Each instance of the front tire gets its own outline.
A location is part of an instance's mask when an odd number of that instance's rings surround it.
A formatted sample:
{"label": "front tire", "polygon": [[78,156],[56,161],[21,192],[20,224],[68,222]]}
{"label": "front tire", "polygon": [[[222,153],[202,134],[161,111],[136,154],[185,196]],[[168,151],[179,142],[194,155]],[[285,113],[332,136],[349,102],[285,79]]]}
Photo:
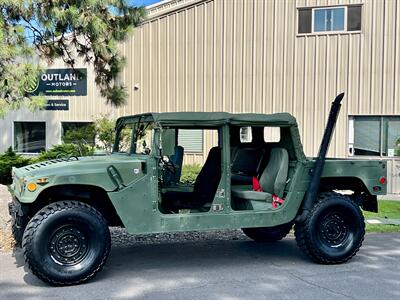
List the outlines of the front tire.
{"label": "front tire", "polygon": [[39,211],[29,222],[25,230],[23,238],[23,246],[25,261],[28,266],[37,277],[46,282],[53,285],[70,285],[82,283],[92,278],[104,265],[109,255],[111,242],[110,233],[106,221],[98,211],[89,205],[75,201],[63,201],[50,204]]}
{"label": "front tire", "polygon": [[247,228],[242,228],[243,233],[247,236],[255,241],[260,242],[276,242],[284,238],[290,231],[293,225],[292,221],[289,223],[280,225],[272,227]]}
{"label": "front tire", "polygon": [[357,204],[352,201],[349,197],[335,193],[323,193],[318,196],[318,200],[304,222],[295,224],[295,232],[296,242],[303,252],[316,262],[324,264],[337,264],[346,262],[356,254],[361,246],[364,239],[365,231],[365,226],[363,214]]}

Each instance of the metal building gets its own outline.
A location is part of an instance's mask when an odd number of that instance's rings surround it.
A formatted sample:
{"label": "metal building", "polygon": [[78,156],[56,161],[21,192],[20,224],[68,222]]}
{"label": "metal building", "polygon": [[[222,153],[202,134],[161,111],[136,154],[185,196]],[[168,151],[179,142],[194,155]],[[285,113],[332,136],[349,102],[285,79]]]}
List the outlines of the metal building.
{"label": "metal building", "polygon": [[[3,133],[0,152],[15,142],[15,122],[38,121],[45,122],[46,136],[46,146],[60,142],[63,122],[89,121],[101,113],[117,116],[152,111],[213,111],[274,113],[284,111],[292,113],[298,120],[306,155],[316,155],[331,102],[337,93],[344,91],[346,96],[331,145],[329,156],[371,158],[381,157],[389,160],[391,177],[389,183],[392,192],[400,193],[400,163],[396,158],[400,153],[400,84],[400,1],[389,0],[167,0],[148,7],[148,18],[120,47],[127,60],[127,65],[121,77],[129,92],[128,105],[117,110],[105,105],[93,83],[93,74],[88,70],[87,96],[57,97],[69,100],[69,111],[12,112],[0,124],[0,129]],[[213,136],[192,136],[192,141],[201,146],[193,149],[190,161],[195,162],[200,161],[213,142]]]}

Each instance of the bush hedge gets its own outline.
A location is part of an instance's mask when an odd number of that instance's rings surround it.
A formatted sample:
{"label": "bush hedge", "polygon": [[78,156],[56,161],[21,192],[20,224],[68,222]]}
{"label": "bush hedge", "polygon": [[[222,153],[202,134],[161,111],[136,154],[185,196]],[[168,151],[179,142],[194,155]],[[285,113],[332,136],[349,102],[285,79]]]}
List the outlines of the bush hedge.
{"label": "bush hedge", "polygon": [[87,145],[67,144],[62,144],[58,145],[55,145],[47,151],[43,151],[36,157],[31,158],[27,158],[14,152],[11,147],[7,150],[4,154],[0,155],[0,184],[7,185],[12,184],[12,167],[22,167],[31,164],[53,159],[60,158],[64,158],[74,156],[85,156],[92,155],[94,151],[93,147]]}
{"label": "bush hedge", "polygon": [[43,151],[36,157],[32,158],[31,163],[35,163],[48,160],[59,158],[65,158],[73,156],[84,156],[93,155],[94,151],[93,147],[87,145],[69,144],[62,144],[58,145],[55,145],[47,151]]}
{"label": "bush hedge", "polygon": [[11,147],[9,147],[7,151],[4,154],[0,155],[0,184],[7,185],[11,184],[12,182],[12,167],[22,167],[27,165],[30,163],[30,159],[17,154],[13,151]]}
{"label": "bush hedge", "polygon": [[201,169],[202,168],[200,164],[194,164],[190,165],[183,165],[182,170],[181,178],[180,181],[184,183],[189,183],[193,184],[195,181]]}

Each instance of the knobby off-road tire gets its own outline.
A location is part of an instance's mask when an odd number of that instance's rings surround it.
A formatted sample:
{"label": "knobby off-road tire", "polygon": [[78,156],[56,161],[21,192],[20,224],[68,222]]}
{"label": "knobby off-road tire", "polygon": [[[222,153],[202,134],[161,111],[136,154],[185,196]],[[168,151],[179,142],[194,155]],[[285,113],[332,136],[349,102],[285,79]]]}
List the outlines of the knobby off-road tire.
{"label": "knobby off-road tire", "polygon": [[290,231],[293,225],[292,221],[289,223],[280,225],[273,227],[248,228],[242,228],[243,233],[247,236],[255,241],[260,242],[275,242],[280,240],[284,238]]}
{"label": "knobby off-road tire", "polygon": [[364,217],[358,205],[352,201],[349,197],[332,192],[328,193],[322,193],[318,196],[318,200],[304,222],[295,224],[295,232],[296,242],[303,252],[316,262],[324,264],[337,264],[346,262],[356,254],[361,246],[364,239],[365,229]]}
{"label": "knobby off-road tire", "polygon": [[86,204],[75,201],[61,201],[49,205],[40,210],[29,222],[25,230],[23,237],[23,249],[26,263],[34,274],[42,280],[52,285],[70,285],[82,283],[92,278],[104,265],[109,255],[111,242],[109,229],[105,220],[101,214],[94,208]]}

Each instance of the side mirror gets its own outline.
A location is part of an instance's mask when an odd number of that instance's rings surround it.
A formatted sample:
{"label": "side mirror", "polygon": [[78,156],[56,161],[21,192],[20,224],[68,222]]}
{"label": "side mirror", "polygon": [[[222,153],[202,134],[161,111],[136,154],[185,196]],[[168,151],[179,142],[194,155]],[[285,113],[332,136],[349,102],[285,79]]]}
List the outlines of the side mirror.
{"label": "side mirror", "polygon": [[162,131],[161,142],[162,151],[162,155],[167,156],[173,155],[175,153],[176,131],[175,129],[166,129]]}

